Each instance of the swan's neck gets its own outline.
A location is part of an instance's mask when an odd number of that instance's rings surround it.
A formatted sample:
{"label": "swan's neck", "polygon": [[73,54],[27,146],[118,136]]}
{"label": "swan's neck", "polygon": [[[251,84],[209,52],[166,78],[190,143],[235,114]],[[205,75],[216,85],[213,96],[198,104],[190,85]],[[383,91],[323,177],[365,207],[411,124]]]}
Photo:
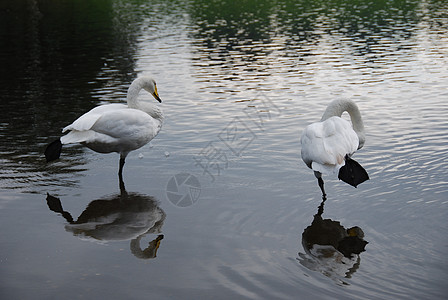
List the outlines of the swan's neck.
{"label": "swan's neck", "polygon": [[142,102],[138,100],[139,92],[143,89],[143,85],[142,81],[137,79],[130,86],[127,93],[127,101],[128,107],[141,110],[147,113],[152,117],[157,120],[161,122],[163,121],[163,114],[160,108],[156,104],[149,102]]}
{"label": "swan's neck", "polygon": [[357,134],[359,139],[359,144],[358,149],[362,148],[364,144],[365,140],[364,127],[361,115],[359,110],[357,106],[353,101],[349,100],[341,99],[343,100],[335,100],[329,104],[320,121],[324,121],[329,118],[334,116],[341,117],[344,111],[349,113],[354,130]]}
{"label": "swan's neck", "polygon": [[130,86],[129,87],[127,93],[127,101],[128,107],[133,108],[138,108],[138,97],[139,93],[143,88],[143,84],[140,78],[135,80],[134,80]]}

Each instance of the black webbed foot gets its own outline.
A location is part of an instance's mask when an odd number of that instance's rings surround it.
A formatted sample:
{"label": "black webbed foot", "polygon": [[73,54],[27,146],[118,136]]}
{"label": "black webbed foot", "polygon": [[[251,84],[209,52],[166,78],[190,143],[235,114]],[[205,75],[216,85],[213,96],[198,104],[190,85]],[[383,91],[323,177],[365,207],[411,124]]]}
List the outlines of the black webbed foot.
{"label": "black webbed foot", "polygon": [[369,177],[366,171],[359,163],[347,156],[346,157],[345,164],[344,166],[340,168],[338,176],[339,179],[355,187],[360,184],[369,179]]}

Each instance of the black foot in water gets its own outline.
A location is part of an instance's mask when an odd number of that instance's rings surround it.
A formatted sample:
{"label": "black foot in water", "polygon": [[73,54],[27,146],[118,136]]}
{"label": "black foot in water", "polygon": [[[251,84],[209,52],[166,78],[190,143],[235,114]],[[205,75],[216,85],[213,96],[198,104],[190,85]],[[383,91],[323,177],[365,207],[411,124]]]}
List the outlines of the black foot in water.
{"label": "black foot in water", "polygon": [[44,155],[45,153],[46,161],[49,162],[58,159],[60,156],[62,148],[62,144],[60,140],[61,139],[58,139],[49,144],[45,150]]}
{"label": "black foot in water", "polygon": [[366,171],[359,163],[352,159],[347,156],[345,161],[345,165],[344,166],[340,168],[338,176],[339,179],[355,187],[360,184],[369,179],[369,177]]}

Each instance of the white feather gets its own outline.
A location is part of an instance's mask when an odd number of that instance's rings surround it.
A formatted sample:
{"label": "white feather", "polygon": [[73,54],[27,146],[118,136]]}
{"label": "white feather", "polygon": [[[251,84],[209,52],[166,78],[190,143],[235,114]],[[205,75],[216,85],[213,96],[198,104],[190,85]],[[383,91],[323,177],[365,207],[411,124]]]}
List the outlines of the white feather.
{"label": "white feather", "polygon": [[[355,151],[363,146],[364,142],[364,129],[360,113],[355,103],[349,100],[335,100],[329,104],[320,122],[317,122],[309,125],[305,128],[301,137],[301,146],[302,144],[301,155],[303,160],[308,167],[321,174],[337,173],[341,167],[345,165],[345,155],[351,156]],[[354,127],[347,121],[340,117],[345,110],[349,113]]]}
{"label": "white feather", "polygon": [[105,113],[114,110],[121,110],[126,108],[129,106],[122,104],[107,104],[109,105],[104,105],[96,107],[84,114],[76,120],[71,124],[65,127],[62,131],[63,133],[67,131],[72,130],[82,131],[89,130],[98,119],[100,117]]}
{"label": "white feather", "polygon": [[345,155],[352,155],[356,150],[359,144],[358,136],[352,128],[349,122],[339,117],[332,117],[324,121],[311,124],[306,127],[302,135],[301,140],[302,147],[301,152],[302,158],[307,165],[314,170],[323,174],[328,174],[336,172],[345,164]]}

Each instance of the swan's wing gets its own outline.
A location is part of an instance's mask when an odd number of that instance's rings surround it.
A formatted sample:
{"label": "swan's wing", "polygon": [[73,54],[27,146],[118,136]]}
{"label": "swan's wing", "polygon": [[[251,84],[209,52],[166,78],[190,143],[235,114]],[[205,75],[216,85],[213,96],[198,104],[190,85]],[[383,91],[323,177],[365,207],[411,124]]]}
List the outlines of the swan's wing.
{"label": "swan's wing", "polygon": [[110,136],[111,137],[119,139],[140,139],[144,138],[149,140],[155,137],[161,128],[161,124],[146,113],[140,110],[127,108],[126,109],[110,111],[102,114],[91,128],[93,131]]}
{"label": "swan's wing", "polygon": [[62,144],[75,143],[84,143],[93,150],[102,153],[118,152],[127,151],[131,151],[139,148],[146,144],[155,137],[161,128],[161,122],[156,120],[146,113],[137,109],[126,108],[122,109],[114,109],[103,112],[96,120],[89,130],[78,131],[74,129],[60,139]]}
{"label": "swan's wing", "polygon": [[104,105],[96,107],[81,116],[77,119],[71,124],[65,127],[62,131],[63,132],[70,130],[82,131],[86,131],[90,129],[101,116],[106,113],[117,110],[127,109],[127,105],[121,104],[107,104],[109,105]]}
{"label": "swan's wing", "polygon": [[328,173],[337,171],[345,163],[344,159],[347,154],[351,155],[356,150],[359,143],[358,137],[352,128],[349,122],[339,117],[333,117],[322,122],[313,123],[306,127],[302,135],[301,141],[302,147],[301,152],[302,158],[307,165],[314,170],[323,173]]}
{"label": "swan's wing", "polygon": [[323,122],[322,122],[324,132],[323,139],[324,147],[327,153],[331,154],[332,157],[336,158],[337,162],[340,163],[340,156],[342,156],[342,160],[347,154],[350,155],[356,151],[359,144],[359,139],[356,133],[349,122],[339,117],[332,117]]}
{"label": "swan's wing", "polygon": [[313,123],[306,127],[302,135],[301,142],[302,147],[301,151],[301,155],[303,160],[309,168],[322,173],[325,174],[331,173],[334,169],[336,164],[336,160],[333,153],[332,149],[327,149],[324,136],[324,132],[321,122],[317,123]]}

